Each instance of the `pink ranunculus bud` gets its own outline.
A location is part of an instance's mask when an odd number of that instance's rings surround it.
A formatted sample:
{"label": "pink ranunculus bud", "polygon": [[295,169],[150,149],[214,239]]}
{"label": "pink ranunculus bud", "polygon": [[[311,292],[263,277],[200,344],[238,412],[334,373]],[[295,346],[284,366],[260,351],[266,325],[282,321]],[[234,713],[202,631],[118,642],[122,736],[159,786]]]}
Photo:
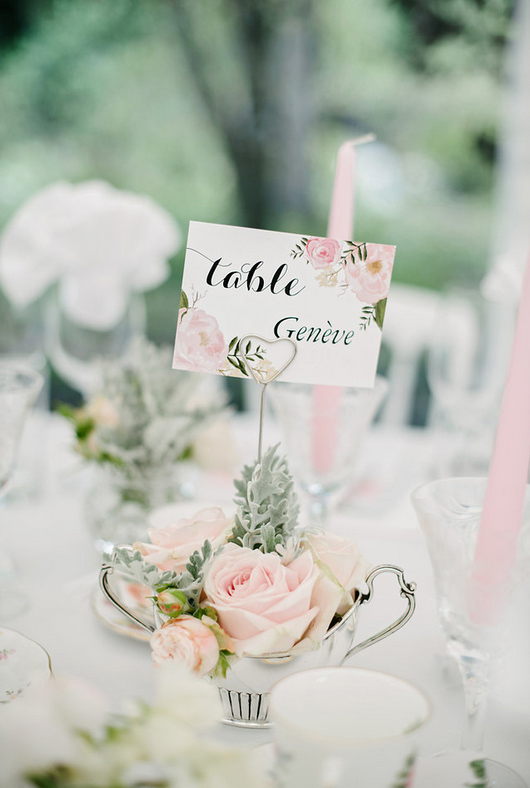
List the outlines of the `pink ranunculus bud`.
{"label": "pink ranunculus bud", "polygon": [[169,588],[157,595],[156,602],[160,612],[173,618],[178,617],[185,610],[187,603],[186,597],[183,592],[173,588]]}

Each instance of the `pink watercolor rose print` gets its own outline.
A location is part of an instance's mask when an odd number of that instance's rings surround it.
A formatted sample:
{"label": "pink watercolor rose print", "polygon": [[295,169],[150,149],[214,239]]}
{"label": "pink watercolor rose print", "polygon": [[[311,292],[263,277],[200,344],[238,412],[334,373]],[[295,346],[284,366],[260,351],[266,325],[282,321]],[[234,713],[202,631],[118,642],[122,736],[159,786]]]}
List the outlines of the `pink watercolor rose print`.
{"label": "pink watercolor rose print", "polygon": [[349,257],[345,264],[345,279],[349,287],[356,295],[359,300],[365,303],[374,305],[388,297],[393,264],[393,248],[382,245],[370,244],[366,246],[366,258],[354,260],[353,256]]}
{"label": "pink watercolor rose print", "polygon": [[341,244],[336,239],[328,238],[312,237],[307,240],[304,251],[304,255],[315,269],[322,269],[336,264],[341,259]]}
{"label": "pink watercolor rose print", "polygon": [[195,308],[181,308],[179,312],[177,338],[174,359],[174,364],[181,368],[199,372],[216,373],[225,361],[228,351],[228,346],[226,342],[215,317],[207,314],[204,310]]}

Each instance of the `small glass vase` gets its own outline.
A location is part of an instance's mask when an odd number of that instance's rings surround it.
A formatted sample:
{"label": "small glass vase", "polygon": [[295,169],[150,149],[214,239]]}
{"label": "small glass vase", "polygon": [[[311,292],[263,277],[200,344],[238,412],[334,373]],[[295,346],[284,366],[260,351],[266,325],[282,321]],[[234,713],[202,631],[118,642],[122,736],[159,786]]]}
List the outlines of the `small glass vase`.
{"label": "small glass vase", "polygon": [[132,544],[136,541],[147,541],[148,516],[155,508],[193,497],[193,486],[187,478],[186,470],[188,463],[179,462],[165,467],[152,467],[142,471],[117,468],[113,466],[99,466],[95,468],[93,481],[85,499],[84,508],[85,521],[94,539],[96,549],[105,557],[109,559],[116,544]]}

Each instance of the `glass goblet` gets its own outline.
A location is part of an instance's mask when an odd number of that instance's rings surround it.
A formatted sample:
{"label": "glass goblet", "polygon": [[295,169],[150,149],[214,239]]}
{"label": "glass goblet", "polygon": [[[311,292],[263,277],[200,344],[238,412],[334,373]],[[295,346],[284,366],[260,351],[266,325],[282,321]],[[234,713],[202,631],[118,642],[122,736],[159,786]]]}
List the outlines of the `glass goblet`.
{"label": "glass goblet", "polygon": [[146,321],[145,301],[141,293],[132,294],[129,298],[125,312],[120,321],[105,331],[90,328],[73,321],[65,312],[57,293],[52,293],[46,306],[45,317],[45,340],[46,350],[53,367],[66,382],[87,399],[96,393],[101,383],[97,360],[120,357],[127,350],[133,337],[145,333]]}
{"label": "glass goblet", "polygon": [[429,342],[427,361],[427,376],[431,395],[429,425],[437,445],[435,454],[433,478],[486,475],[492,450],[499,405],[506,371],[505,337],[499,332],[505,329],[499,317],[500,306],[482,297],[478,292],[453,289],[440,298],[439,310]]}
{"label": "glass goblet", "polygon": [[[458,477],[427,482],[412,492],[411,500],[425,538],[434,575],[439,619],[449,653],[457,662],[463,682],[466,713],[460,749],[437,754],[432,760],[436,772],[440,777],[438,784],[446,786],[442,776],[451,774],[452,785],[464,784],[466,778],[474,777],[469,768],[475,769],[475,778],[484,775],[480,784],[488,788],[495,786],[524,788],[525,783],[506,766],[484,758],[483,751],[487,698],[494,674],[501,661],[503,637],[502,622],[477,623],[472,615],[474,595],[472,578],[475,546],[478,533],[487,479],[479,477]],[[530,523],[530,485],[527,489],[523,520],[523,533]],[[514,583],[520,575],[520,569],[515,566],[511,576]],[[497,589],[504,599],[507,589]],[[457,781],[457,774],[461,769],[461,783]]]}
{"label": "glass goblet", "polygon": [[348,488],[364,437],[370,426],[387,391],[387,381],[378,375],[373,388],[349,388],[332,390],[332,396],[327,402],[317,399],[314,386],[291,383],[274,383],[269,386],[272,404],[289,459],[290,467],[294,477],[308,501],[310,523],[317,527],[326,528],[332,505],[337,504]]}
{"label": "glass goblet", "polygon": [[[25,422],[43,384],[43,378],[41,374],[33,370],[20,367],[10,367],[0,363],[0,499],[13,472],[17,452]],[[0,620],[17,614],[25,605],[24,597],[16,586],[16,579],[12,561],[0,544]]]}

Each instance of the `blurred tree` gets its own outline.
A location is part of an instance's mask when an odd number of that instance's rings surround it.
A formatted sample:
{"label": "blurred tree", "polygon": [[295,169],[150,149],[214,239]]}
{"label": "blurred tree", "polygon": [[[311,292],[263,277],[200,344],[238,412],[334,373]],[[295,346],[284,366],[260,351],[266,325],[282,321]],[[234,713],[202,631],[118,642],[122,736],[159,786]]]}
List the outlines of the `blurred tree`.
{"label": "blurred tree", "polygon": [[[195,0],[169,0],[178,37],[188,63],[189,71],[234,166],[243,222],[252,227],[277,226],[284,214],[309,215],[311,206],[309,186],[308,139],[315,121],[312,81],[315,58],[314,0],[209,0],[208,15],[217,15],[217,24],[224,28],[224,39],[207,33],[212,30],[204,21],[205,6]],[[225,81],[227,58],[230,65],[230,83]]]}
{"label": "blurred tree", "polygon": [[487,253],[494,150],[501,95],[500,64],[512,0],[328,0],[320,4],[312,0],[139,0],[20,0],[21,7],[40,9],[0,62],[0,98],[4,122],[0,127],[0,225],[27,196],[53,180],[103,177],[120,187],[149,193],[185,224],[191,218],[304,232],[325,233],[336,150],[345,137],[374,130],[379,144],[359,150],[356,227],[363,237],[396,244],[403,250],[395,275],[402,280],[438,287],[462,272],[483,268]]}

